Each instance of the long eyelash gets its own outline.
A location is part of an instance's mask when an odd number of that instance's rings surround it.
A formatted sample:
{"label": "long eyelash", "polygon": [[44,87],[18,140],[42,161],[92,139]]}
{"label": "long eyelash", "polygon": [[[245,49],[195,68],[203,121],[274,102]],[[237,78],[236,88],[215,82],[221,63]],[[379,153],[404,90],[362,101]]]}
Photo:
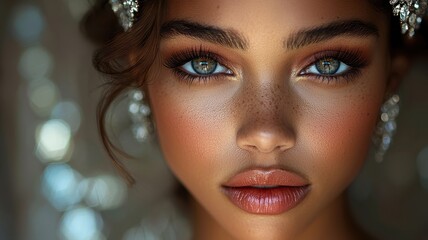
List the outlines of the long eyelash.
{"label": "long eyelash", "polygon": [[219,78],[223,77],[223,74],[216,74],[204,76],[199,75],[195,75],[189,74],[177,68],[173,68],[172,70],[175,75],[181,80],[189,84],[190,85],[195,82],[202,83],[208,83],[208,81],[212,80],[216,80]]}
{"label": "long eyelash", "polygon": [[191,60],[199,57],[208,58],[218,62],[221,62],[223,59],[217,55],[206,49],[201,46],[198,48],[193,48],[184,50],[180,52],[174,54],[165,61],[164,66],[168,68],[177,68]]}
{"label": "long eyelash", "polygon": [[209,79],[210,80],[215,80],[220,77],[224,76],[224,74],[214,74],[205,76],[197,75],[193,75],[185,72],[179,68],[179,67],[192,60],[196,58],[206,58],[211,59],[224,65],[223,62],[225,62],[223,58],[207,49],[201,46],[198,48],[193,48],[182,51],[174,54],[165,61],[164,66],[171,69],[175,75],[176,75],[182,80],[190,84],[195,81],[203,83],[207,83]]}
{"label": "long eyelash", "polygon": [[361,69],[355,68],[351,68],[351,69],[344,73],[340,75],[329,76],[327,75],[319,75],[311,74],[310,76],[317,79],[322,82],[325,82],[329,84],[332,83],[336,83],[342,80],[347,81],[345,82],[350,82],[356,78],[361,74]]}
{"label": "long eyelash", "polygon": [[310,64],[304,68],[306,70],[310,66],[321,60],[328,58],[333,58],[338,60],[344,63],[350,67],[350,69],[344,73],[339,75],[328,75],[306,74],[310,76],[320,80],[321,82],[325,82],[330,83],[339,81],[343,79],[349,82],[351,81],[360,75],[363,68],[369,65],[368,60],[363,57],[360,51],[356,50],[342,50],[338,50],[330,51],[326,51],[315,54],[312,59]]}

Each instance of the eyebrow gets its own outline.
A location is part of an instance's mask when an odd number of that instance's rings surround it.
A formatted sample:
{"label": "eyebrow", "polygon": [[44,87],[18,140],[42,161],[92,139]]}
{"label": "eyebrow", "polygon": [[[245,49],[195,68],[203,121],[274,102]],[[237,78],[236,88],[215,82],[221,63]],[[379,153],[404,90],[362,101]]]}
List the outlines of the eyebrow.
{"label": "eyebrow", "polygon": [[[338,21],[315,27],[301,30],[293,34],[284,41],[283,46],[289,50],[294,49],[301,48],[308,45],[326,41],[341,36],[353,36],[358,37],[379,36],[379,30],[376,25],[358,20],[346,20],[344,21]],[[232,48],[243,50],[248,49],[248,41],[240,34],[236,30],[230,29],[223,29],[215,26],[198,23],[187,20],[172,20],[163,24],[160,32],[161,38],[166,39],[182,35],[188,37],[202,40]]]}
{"label": "eyebrow", "polygon": [[358,20],[347,20],[345,21],[338,21],[319,26],[312,28],[301,30],[296,33],[292,34],[287,40],[285,40],[283,45],[288,49],[295,49],[303,47],[312,44],[317,43],[331,39],[340,36],[348,36],[365,37],[372,36],[379,37],[379,30],[374,24],[365,22]]}
{"label": "eyebrow", "polygon": [[204,40],[209,42],[226,46],[230,48],[245,50],[248,48],[248,43],[243,36],[242,36],[236,31],[232,29],[222,29],[217,27],[194,22],[185,20],[173,20],[166,23],[162,25],[161,30],[161,38],[172,38],[176,36],[183,35],[191,38]]}

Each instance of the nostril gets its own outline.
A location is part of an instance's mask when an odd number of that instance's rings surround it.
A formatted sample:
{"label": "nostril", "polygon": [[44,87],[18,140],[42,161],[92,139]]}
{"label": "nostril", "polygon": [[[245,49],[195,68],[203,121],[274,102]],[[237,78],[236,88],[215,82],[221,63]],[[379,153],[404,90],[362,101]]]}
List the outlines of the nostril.
{"label": "nostril", "polygon": [[294,138],[292,134],[284,129],[279,130],[279,129],[268,131],[268,130],[252,126],[254,127],[243,129],[238,132],[237,141],[238,146],[243,149],[248,151],[255,152],[268,153],[276,151],[284,151],[290,148],[294,145]]}

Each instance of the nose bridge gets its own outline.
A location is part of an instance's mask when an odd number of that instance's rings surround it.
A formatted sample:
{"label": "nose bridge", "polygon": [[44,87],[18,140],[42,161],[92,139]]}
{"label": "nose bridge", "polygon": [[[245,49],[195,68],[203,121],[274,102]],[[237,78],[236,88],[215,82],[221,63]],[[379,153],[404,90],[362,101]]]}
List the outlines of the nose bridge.
{"label": "nose bridge", "polygon": [[269,124],[275,122],[281,121],[281,112],[284,110],[281,106],[285,100],[285,96],[281,94],[281,90],[279,85],[275,84],[266,84],[252,87],[251,94],[247,99],[248,103],[248,113],[251,114],[252,121],[258,124]]}
{"label": "nose bridge", "polygon": [[264,84],[254,84],[248,87],[243,92],[241,108],[242,108],[241,123],[237,133],[237,143],[240,148],[250,151],[254,151],[266,153],[278,150],[286,150],[294,145],[294,134],[291,127],[290,102],[288,91],[286,86],[280,84],[273,81],[265,81]]}

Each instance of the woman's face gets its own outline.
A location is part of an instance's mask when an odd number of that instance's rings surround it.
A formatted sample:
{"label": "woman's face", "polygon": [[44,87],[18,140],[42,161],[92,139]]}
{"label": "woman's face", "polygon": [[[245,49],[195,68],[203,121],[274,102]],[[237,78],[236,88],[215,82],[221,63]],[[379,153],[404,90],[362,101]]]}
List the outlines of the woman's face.
{"label": "woman's face", "polygon": [[159,140],[165,158],[171,169],[197,202],[199,215],[217,225],[219,229],[239,239],[282,239],[293,238],[305,233],[315,223],[327,218],[338,203],[338,199],[357,174],[365,159],[370,143],[373,128],[387,88],[390,66],[388,47],[387,18],[373,7],[369,1],[353,0],[348,1],[328,0],[271,0],[267,1],[251,0],[169,0],[167,4],[159,55],[159,67],[147,85]]}

